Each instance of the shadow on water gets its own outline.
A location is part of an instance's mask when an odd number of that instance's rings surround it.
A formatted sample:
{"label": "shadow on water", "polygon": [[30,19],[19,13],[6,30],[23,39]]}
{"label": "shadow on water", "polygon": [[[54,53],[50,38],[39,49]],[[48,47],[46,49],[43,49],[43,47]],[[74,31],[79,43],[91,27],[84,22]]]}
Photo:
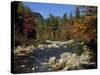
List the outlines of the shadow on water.
{"label": "shadow on water", "polygon": [[58,47],[60,48],[48,48],[40,49],[38,48],[37,50],[33,50],[33,56],[39,59],[40,60],[46,61],[45,60],[45,59],[49,59],[51,57],[55,56],[56,58],[60,58],[60,55],[65,52],[72,52],[70,51],[72,50],[68,49],[62,47]]}

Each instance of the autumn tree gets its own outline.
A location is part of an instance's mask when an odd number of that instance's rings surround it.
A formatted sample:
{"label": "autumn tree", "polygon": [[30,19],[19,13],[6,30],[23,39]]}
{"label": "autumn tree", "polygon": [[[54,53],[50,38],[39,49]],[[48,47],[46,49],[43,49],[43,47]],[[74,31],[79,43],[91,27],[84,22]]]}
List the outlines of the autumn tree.
{"label": "autumn tree", "polygon": [[33,39],[34,38],[35,40],[36,36],[36,25],[35,20],[32,16],[32,11],[27,7],[26,6],[23,13],[24,23],[23,21],[24,28],[24,32],[27,36],[28,38],[32,38]]}
{"label": "autumn tree", "polygon": [[[36,36],[36,26],[35,28],[36,25],[34,17],[32,15],[32,11],[31,11],[29,7],[28,9],[28,7],[23,5],[23,3],[19,2],[14,3],[16,4],[14,8],[15,8],[15,14],[14,12],[15,16],[15,46],[21,45],[27,43],[31,44],[30,43],[29,40],[30,42],[30,40],[35,38]],[[29,39],[30,38],[32,39]]]}
{"label": "autumn tree", "polygon": [[[80,18],[78,22],[76,21],[77,19],[74,19],[74,26],[73,26],[73,31],[74,33],[73,34],[74,34],[74,36],[76,36],[77,37],[77,39],[80,38],[80,40],[91,41],[91,40],[96,38],[96,26],[97,26],[97,23],[96,23],[97,20],[96,20],[96,17],[94,13],[92,13],[91,11],[89,12],[88,10],[91,8],[91,10],[94,10],[93,6],[92,8],[87,6],[87,7],[80,7],[81,10],[82,10],[80,13],[82,13],[82,15],[80,16]],[[87,16],[87,14],[90,14],[91,13],[92,14]],[[88,11],[87,13],[85,12]],[[95,9],[96,12],[96,9]],[[93,8],[93,9],[92,8]]]}

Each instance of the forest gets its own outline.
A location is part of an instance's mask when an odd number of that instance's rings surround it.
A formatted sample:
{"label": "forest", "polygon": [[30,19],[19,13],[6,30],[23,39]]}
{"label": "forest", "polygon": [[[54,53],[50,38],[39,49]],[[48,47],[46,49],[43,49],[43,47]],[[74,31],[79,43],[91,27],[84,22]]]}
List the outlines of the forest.
{"label": "forest", "polygon": [[[67,12],[64,13],[62,17],[60,16],[54,16],[54,15],[50,13],[48,18],[44,18],[41,14],[41,13],[33,11],[27,6],[24,6],[22,2],[16,2],[14,7],[15,9],[15,19],[14,23],[15,37],[14,36],[15,42],[14,46],[15,50],[13,52],[14,54],[15,68],[14,72],[17,73],[22,73],[37,72],[56,71],[65,71],[69,70],[86,69],[92,69],[97,68],[97,7],[95,6],[83,6],[79,5],[75,6],[75,15],[73,16],[74,15],[70,12],[69,16]],[[67,57],[71,56],[70,57],[70,58]]]}

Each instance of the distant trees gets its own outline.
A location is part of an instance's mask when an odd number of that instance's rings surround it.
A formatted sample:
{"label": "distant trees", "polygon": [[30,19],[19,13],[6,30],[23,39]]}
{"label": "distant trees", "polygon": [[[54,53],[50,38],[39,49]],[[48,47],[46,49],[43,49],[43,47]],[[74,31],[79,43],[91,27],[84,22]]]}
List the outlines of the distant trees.
{"label": "distant trees", "polygon": [[81,11],[82,13],[88,15],[86,16],[90,15],[88,16],[93,15],[91,16],[96,15],[97,15],[97,7],[95,6],[80,6]]}

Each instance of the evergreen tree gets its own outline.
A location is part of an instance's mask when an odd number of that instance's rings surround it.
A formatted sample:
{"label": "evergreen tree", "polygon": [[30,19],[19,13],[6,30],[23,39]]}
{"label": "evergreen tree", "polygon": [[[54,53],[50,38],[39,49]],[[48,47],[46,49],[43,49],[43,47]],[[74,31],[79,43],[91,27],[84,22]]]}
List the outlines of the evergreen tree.
{"label": "evergreen tree", "polygon": [[68,21],[67,17],[67,13],[64,13],[63,17],[63,21],[66,22]]}
{"label": "evergreen tree", "polygon": [[76,6],[75,16],[77,19],[80,18],[80,13],[79,8],[80,7]]}
{"label": "evergreen tree", "polygon": [[69,15],[69,23],[72,24],[73,22],[73,17],[71,12]]}

